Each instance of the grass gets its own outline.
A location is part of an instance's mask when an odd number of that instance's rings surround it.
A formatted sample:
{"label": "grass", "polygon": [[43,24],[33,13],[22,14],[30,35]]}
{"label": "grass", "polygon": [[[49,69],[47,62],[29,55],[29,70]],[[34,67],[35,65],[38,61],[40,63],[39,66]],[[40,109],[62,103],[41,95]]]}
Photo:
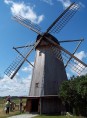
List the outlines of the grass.
{"label": "grass", "polygon": [[81,118],[83,117],[72,116],[74,117],[64,116],[52,116],[40,115],[42,116],[37,116],[34,118]]}
{"label": "grass", "polygon": [[0,104],[0,118],[8,118],[6,117],[16,115],[20,114],[21,113],[17,110],[9,113],[9,115],[6,114],[4,110],[4,104]]}
{"label": "grass", "polygon": [[34,118],[65,118],[65,116],[46,116],[40,115],[42,116],[37,116]]}
{"label": "grass", "polygon": [[9,115],[5,114],[5,112],[1,112],[0,114],[0,118],[5,118],[16,115],[20,114],[21,113],[17,111],[15,112],[10,112]]}

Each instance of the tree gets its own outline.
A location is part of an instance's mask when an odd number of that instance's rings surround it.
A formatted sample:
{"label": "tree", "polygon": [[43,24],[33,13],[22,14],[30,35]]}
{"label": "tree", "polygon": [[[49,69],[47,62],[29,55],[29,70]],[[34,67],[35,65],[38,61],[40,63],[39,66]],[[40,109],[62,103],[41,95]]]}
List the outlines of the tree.
{"label": "tree", "polygon": [[61,84],[60,89],[60,98],[61,98],[63,102],[68,103],[71,108],[73,109],[74,107],[76,114],[78,114],[87,115],[86,112],[87,114],[87,75],[83,76],[78,77],[80,76],[74,77],[74,76],[69,80],[66,81]]}

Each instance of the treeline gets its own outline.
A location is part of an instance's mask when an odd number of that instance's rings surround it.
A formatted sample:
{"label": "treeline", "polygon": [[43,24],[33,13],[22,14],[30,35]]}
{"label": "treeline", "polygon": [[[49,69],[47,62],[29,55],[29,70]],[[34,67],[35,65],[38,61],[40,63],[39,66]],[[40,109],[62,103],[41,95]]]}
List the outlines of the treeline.
{"label": "treeline", "polygon": [[78,115],[87,116],[87,75],[84,76],[72,77],[71,78],[71,79],[64,82],[62,84],[60,88],[60,96],[64,105],[65,105],[67,111],[71,112],[76,115]]}

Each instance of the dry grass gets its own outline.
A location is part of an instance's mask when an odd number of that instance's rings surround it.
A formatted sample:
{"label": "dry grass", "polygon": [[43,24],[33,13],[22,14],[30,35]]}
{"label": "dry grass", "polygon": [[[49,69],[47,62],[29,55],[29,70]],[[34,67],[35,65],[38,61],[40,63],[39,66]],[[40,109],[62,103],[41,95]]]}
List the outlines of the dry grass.
{"label": "dry grass", "polygon": [[5,112],[0,109],[0,118],[7,118],[7,117],[19,114],[21,113],[18,111],[11,112],[7,115]]}
{"label": "dry grass", "polygon": [[11,112],[7,115],[4,110],[4,105],[2,104],[0,104],[0,118],[7,118],[9,116],[15,115],[21,113],[17,110]]}
{"label": "dry grass", "polygon": [[[5,104],[3,99],[0,99],[0,118],[7,118],[7,117],[15,115],[20,114],[20,112],[18,108],[17,106],[16,108],[14,111],[10,112],[9,112],[8,116],[5,112],[4,109]],[[19,99],[18,98],[16,99],[11,100],[13,101],[17,104],[19,104]],[[23,100],[24,105],[26,101],[27,100]]]}

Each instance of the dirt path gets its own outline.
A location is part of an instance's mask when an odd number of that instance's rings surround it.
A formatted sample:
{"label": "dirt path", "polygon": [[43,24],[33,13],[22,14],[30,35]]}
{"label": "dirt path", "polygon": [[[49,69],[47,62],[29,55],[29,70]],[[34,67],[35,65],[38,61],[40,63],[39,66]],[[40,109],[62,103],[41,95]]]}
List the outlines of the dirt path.
{"label": "dirt path", "polygon": [[38,115],[36,114],[23,114],[19,115],[8,117],[9,118],[32,118]]}

